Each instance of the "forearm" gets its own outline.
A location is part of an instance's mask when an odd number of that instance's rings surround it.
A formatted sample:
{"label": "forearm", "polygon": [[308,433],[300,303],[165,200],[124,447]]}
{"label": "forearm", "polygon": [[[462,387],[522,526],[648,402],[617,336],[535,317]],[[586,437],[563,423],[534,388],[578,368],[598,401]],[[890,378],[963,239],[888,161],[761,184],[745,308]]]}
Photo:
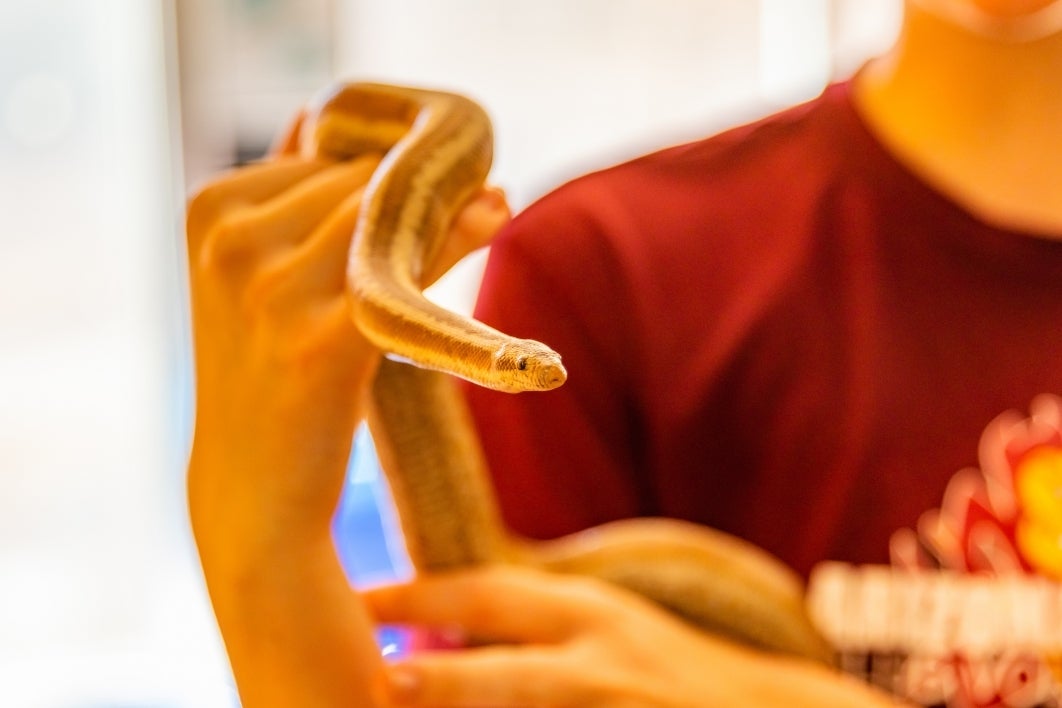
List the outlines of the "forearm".
{"label": "forearm", "polygon": [[[265,400],[241,408],[241,427],[214,419],[222,405],[202,406],[188,471],[189,512],[206,583],[243,705],[247,708],[282,706],[380,706],[377,694],[381,662],[373,637],[373,625],[359,595],[351,588],[338,559],[331,536],[331,518],[342,488],[352,429],[360,411],[353,398],[342,405],[323,407],[331,414],[317,417],[300,407],[294,410],[298,420],[288,417],[283,406],[269,406]],[[375,356],[365,351],[350,359],[358,382],[347,382],[351,390],[361,390],[373,370]]]}
{"label": "forearm", "polygon": [[209,592],[243,705],[247,708],[302,706],[315,707],[382,705],[379,697],[382,662],[372,636],[372,622],[359,596],[349,587],[328,535],[288,545],[261,544],[259,539],[267,534],[242,542],[228,537],[222,549],[211,544],[212,531],[200,528],[196,533]]}
{"label": "forearm", "polygon": [[[363,391],[375,367],[376,354],[365,346],[345,350],[346,375],[331,385],[307,385],[293,372],[285,372],[282,382],[271,376],[254,377],[260,392],[255,400],[241,401],[232,388],[225,397],[212,397],[213,388],[203,387],[188,474],[189,513],[206,583],[243,705],[247,708],[359,706],[379,705],[376,695],[381,666],[371,621],[359,596],[349,585],[332,543],[331,519],[342,488],[353,428],[361,413],[355,394],[331,402],[327,391]],[[311,392],[314,404],[290,405],[288,387]]]}
{"label": "forearm", "polygon": [[[369,703],[380,668],[379,654],[373,642],[371,622],[358,595],[349,586],[334,549],[330,533],[330,493],[312,504],[267,490],[268,480],[309,474],[297,465],[284,465],[284,452],[276,448],[263,457],[246,455],[239,440],[227,439],[223,445],[210,445],[219,438],[199,428],[189,467],[188,492],[190,517],[206,583],[243,705],[247,708],[279,706],[349,706]],[[338,469],[322,476],[340,478],[345,458],[337,448],[329,465]],[[263,482],[248,485],[246,479],[257,472]]]}

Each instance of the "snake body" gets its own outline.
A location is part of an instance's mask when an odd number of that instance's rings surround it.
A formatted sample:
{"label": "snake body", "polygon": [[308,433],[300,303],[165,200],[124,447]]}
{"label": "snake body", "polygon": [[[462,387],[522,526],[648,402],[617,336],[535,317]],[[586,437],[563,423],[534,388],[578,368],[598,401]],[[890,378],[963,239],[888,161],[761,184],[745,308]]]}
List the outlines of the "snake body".
{"label": "snake body", "polygon": [[382,363],[373,386],[370,427],[394,499],[410,558],[419,570],[444,570],[477,563],[508,562],[598,577],[638,592],[698,626],[751,645],[828,662],[833,653],[806,618],[801,580],[784,564],[753,545],[710,528],[669,519],[633,519],[613,522],[553,541],[531,542],[509,534],[500,520],[478,438],[452,376],[504,391],[548,390],[562,384],[566,375],[558,355],[540,342],[515,338],[430,303],[421,292],[423,269],[437,253],[456,212],[483,183],[489,173],[493,138],[489,118],[475,102],[451,93],[360,82],[338,87],[317,106],[307,135],[314,150],[333,157],[350,158],[367,152],[385,155],[365,189],[350,256],[348,290],[353,320],[362,333],[391,357]]}
{"label": "snake body", "polygon": [[383,351],[423,367],[444,371],[487,387],[508,391],[546,390],[563,384],[566,374],[558,354],[539,342],[511,337],[474,320],[457,315],[431,303],[420,293],[423,268],[436,254],[455,213],[483,183],[491,166],[493,142],[491,123],[479,105],[460,95],[376,84],[354,84],[334,94],[318,114],[315,133],[318,149],[332,156],[354,156],[364,152],[382,152],[384,159],[367,184],[349,261],[348,279],[353,316],[362,332]]}

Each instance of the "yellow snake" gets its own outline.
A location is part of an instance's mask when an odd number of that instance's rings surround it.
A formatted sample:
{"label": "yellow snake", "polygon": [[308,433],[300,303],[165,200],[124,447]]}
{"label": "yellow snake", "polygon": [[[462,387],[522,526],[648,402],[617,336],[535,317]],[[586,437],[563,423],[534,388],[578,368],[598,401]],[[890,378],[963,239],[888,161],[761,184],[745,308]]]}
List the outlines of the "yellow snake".
{"label": "yellow snake", "polygon": [[488,116],[475,102],[454,93],[359,82],[338,87],[320,101],[306,126],[308,144],[321,154],[343,159],[374,153],[384,157],[367,183],[350,253],[348,288],[353,319],[364,335],[388,354],[374,382],[369,426],[395,501],[410,558],[418,570],[444,570],[475,563],[506,562],[598,577],[636,591],[703,628],[755,646],[829,662],[833,653],[805,615],[803,586],[796,574],[763,550],[732,536],[695,524],[659,518],[616,521],[553,541],[533,542],[515,537],[501,523],[476,433],[451,375],[503,391],[547,390],[563,384],[566,374],[557,354],[541,343],[512,337],[431,303],[421,294],[421,273],[437,252],[455,214],[488,177],[494,136]]}

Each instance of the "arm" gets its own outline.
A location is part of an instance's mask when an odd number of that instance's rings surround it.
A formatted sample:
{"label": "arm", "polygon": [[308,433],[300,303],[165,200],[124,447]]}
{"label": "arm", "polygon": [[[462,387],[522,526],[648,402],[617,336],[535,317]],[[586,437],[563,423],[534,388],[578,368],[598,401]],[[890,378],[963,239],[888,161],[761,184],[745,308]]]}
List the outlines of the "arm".
{"label": "arm", "polygon": [[[333,548],[329,524],[342,485],[354,427],[362,415],[362,402],[379,355],[354,329],[347,312],[344,288],[347,254],[362,188],[374,161],[337,164],[287,155],[223,177],[192,198],[186,218],[196,374],[196,423],[188,475],[189,511],[207,585],[243,703],[246,707],[382,705],[381,662],[372,634],[372,621],[360,597],[350,589]],[[451,233],[453,248],[439,258],[452,262],[490,237],[509,217],[500,194],[486,190],[465,209]]]}

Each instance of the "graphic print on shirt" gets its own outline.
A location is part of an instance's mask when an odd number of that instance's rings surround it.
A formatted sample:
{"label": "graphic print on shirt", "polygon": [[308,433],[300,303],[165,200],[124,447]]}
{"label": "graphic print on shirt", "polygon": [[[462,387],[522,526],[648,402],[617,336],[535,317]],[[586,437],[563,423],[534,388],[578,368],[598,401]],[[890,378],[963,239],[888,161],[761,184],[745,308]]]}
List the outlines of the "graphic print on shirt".
{"label": "graphic print on shirt", "polygon": [[1062,704],[1062,398],[1046,395],[1033,400],[1028,418],[1011,411],[994,420],[983,433],[979,451],[979,469],[960,470],[948,484],[940,508],[923,514],[915,529],[902,529],[891,537],[891,566],[859,566],[828,562],[816,568],[809,583],[809,611],[822,632],[837,648],[843,669],[917,704],[953,708],[1059,708]]}

